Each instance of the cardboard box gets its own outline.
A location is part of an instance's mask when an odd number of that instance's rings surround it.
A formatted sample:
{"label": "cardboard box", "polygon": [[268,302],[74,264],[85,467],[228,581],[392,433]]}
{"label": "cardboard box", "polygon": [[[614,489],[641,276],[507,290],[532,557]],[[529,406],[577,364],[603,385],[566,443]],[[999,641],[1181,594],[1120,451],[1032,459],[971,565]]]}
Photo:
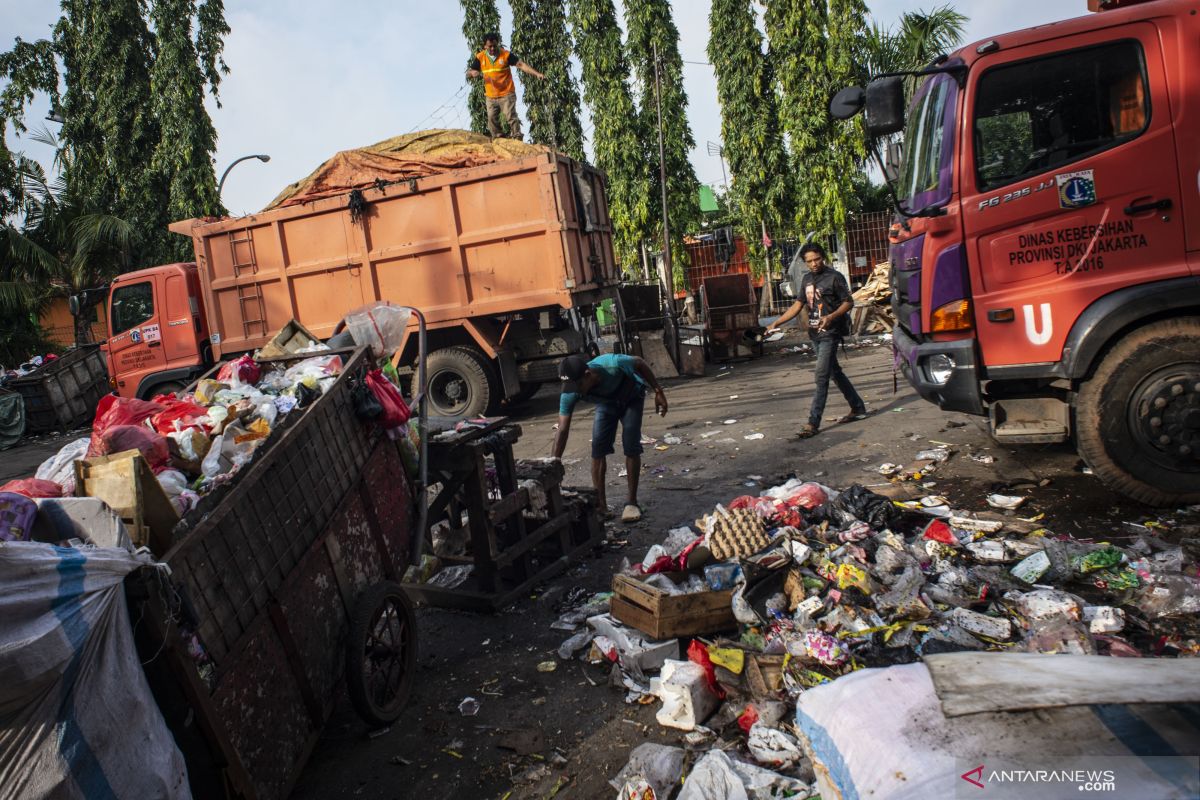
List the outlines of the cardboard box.
{"label": "cardboard box", "polygon": [[617,619],[657,639],[668,639],[706,634],[735,629],[737,624],[732,612],[732,590],[702,592],[690,594],[673,595],[635,578],[614,574],[611,614]]}
{"label": "cardboard box", "polygon": [[76,480],[76,495],[98,498],[103,501],[122,519],[135,546],[148,546],[155,557],[161,558],[170,548],[172,543],[171,532],[179,517],[139,450],[130,450],[109,455],[77,460],[75,464]]}

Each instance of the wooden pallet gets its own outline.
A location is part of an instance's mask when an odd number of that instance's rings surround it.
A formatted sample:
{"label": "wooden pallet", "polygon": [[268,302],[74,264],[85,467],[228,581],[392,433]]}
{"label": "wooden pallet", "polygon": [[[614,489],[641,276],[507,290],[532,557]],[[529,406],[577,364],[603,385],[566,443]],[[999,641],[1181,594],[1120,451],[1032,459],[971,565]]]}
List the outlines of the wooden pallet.
{"label": "wooden pallet", "polygon": [[[484,427],[444,436],[431,435],[429,442],[429,484],[437,492],[429,507],[427,530],[439,522],[446,522],[452,530],[465,531],[469,537],[469,554],[459,557],[442,557],[443,565],[471,564],[474,570],[465,583],[452,589],[423,583],[404,583],[412,599],[434,606],[481,611],[497,611],[529,592],[535,586],[564,571],[603,541],[603,527],[589,498],[583,495],[564,497],[561,484],[564,473],[561,463],[516,461],[511,446],[519,439],[521,427],[497,418]],[[541,491],[531,493],[521,481],[535,480]],[[495,486],[489,483],[488,466],[495,471]]]}
{"label": "wooden pallet", "polygon": [[179,517],[142,455],[136,449],[108,455],[76,460],[75,467],[77,496],[95,497],[105,502],[124,521],[134,546],[148,546],[155,556],[161,558],[172,546],[171,532]]}

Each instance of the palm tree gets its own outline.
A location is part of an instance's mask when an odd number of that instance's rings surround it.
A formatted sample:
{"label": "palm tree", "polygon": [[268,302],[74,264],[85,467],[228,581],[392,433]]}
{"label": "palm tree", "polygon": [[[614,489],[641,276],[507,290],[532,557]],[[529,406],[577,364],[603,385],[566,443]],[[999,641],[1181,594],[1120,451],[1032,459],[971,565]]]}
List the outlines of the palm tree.
{"label": "palm tree", "polygon": [[[48,181],[42,166],[26,158],[18,162],[23,191],[22,208],[24,219],[21,229],[7,223],[0,231],[0,262],[4,263],[4,274],[0,274],[0,305],[33,313],[50,297],[57,293],[72,295],[104,284],[115,275],[129,269],[134,235],[134,227],[123,219],[88,208],[70,193],[64,179],[63,150],[59,149],[57,159],[58,177]],[[91,340],[90,327],[80,315],[75,318],[75,342],[80,345]],[[43,130],[32,138],[56,148],[57,142],[51,133]]]}
{"label": "palm tree", "polygon": [[967,17],[947,5],[928,11],[908,12],[902,15],[899,25],[896,29],[887,29],[876,23],[869,28],[863,42],[863,52],[860,61],[866,74],[861,76],[864,81],[877,74],[922,69],[938,56],[951,50],[961,42]]}

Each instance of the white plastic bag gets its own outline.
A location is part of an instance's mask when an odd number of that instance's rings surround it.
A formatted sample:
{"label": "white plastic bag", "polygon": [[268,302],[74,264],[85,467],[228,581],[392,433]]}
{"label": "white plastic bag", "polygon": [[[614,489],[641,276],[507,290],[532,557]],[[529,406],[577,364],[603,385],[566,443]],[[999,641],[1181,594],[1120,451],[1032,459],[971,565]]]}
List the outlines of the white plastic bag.
{"label": "white plastic bag", "polygon": [[784,792],[791,792],[792,800],[801,800],[815,795],[804,782],[753,765],[733,760],[722,750],[712,749],[697,762],[689,774],[676,800],[771,800],[786,796]]}
{"label": "white plastic bag", "polygon": [[35,478],[51,481],[63,487],[65,496],[74,495],[75,483],[74,461],[86,457],[89,445],[90,439],[86,437],[71,442],[64,446],[54,455],[44,461],[38,468],[35,474]]}
{"label": "white plastic bag", "polygon": [[632,751],[627,763],[613,780],[608,783],[618,790],[618,800],[641,799],[645,796],[642,792],[635,794],[633,787],[641,788],[647,784],[653,792],[653,796],[665,800],[682,775],[685,752],[681,748],[652,743],[643,743]]}
{"label": "white plastic bag", "polygon": [[369,346],[377,357],[392,353],[400,346],[411,315],[410,310],[382,302],[378,302],[352,310],[344,318],[346,329],[352,336],[357,346]]}

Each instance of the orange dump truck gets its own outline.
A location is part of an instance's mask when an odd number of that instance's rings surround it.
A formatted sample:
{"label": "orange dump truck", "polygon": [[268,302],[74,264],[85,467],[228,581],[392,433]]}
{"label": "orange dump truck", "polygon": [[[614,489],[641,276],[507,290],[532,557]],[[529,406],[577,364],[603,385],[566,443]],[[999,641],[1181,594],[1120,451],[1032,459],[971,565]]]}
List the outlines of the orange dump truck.
{"label": "orange dump truck", "polygon": [[[145,397],[184,386],[216,362],[261,347],[292,318],[323,339],[333,336],[346,311],[379,299],[420,308],[428,321],[431,414],[470,417],[494,410],[501,400],[527,397],[543,382],[557,380],[557,361],[567,354],[593,351],[598,330],[594,308],[615,293],[620,274],[614,258],[603,176],[598,170],[557,153],[543,153],[396,182],[236,218],[187,220],[172,224],[171,231],[192,237],[196,263],[154,267],[123,275],[112,281],[107,305],[110,337],[104,345],[114,386],[120,395]],[[401,367],[415,359],[415,335],[400,350]]]}

